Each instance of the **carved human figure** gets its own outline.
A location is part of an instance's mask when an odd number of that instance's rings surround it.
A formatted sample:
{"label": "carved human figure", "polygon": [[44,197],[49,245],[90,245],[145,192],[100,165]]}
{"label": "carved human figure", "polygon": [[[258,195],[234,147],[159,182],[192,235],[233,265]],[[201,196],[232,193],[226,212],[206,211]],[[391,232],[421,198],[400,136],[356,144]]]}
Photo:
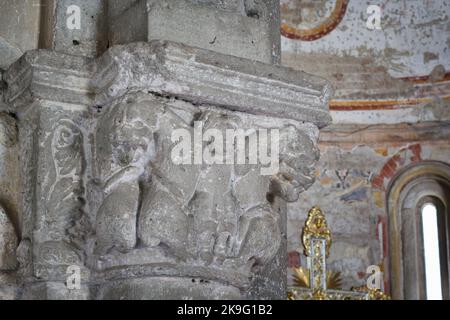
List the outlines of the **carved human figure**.
{"label": "carved human figure", "polygon": [[146,166],[154,154],[153,147],[153,135],[155,123],[153,118],[144,118],[149,108],[153,107],[147,103],[133,103],[130,99],[120,102],[107,111],[99,121],[96,137],[97,170],[99,178],[98,183],[103,193],[103,200],[97,212],[96,221],[96,228],[97,240],[96,253],[103,254],[114,248],[120,251],[126,251],[135,247],[137,243],[136,232],[136,222],[140,198],[140,182],[146,179]]}
{"label": "carved human figure", "polygon": [[[214,129],[226,135],[225,130],[241,128],[243,124],[239,116],[232,116],[213,110],[183,110],[188,117],[180,121],[179,110],[167,106],[165,114],[159,120],[160,127],[158,129],[159,144],[157,151],[159,161],[151,162],[152,178],[151,186],[144,192],[140,216],[138,234],[144,246],[166,246],[171,253],[184,260],[196,260],[205,265],[226,263],[230,265],[250,267],[258,260],[264,262],[278,250],[280,234],[278,227],[278,222],[265,198],[269,179],[264,177],[265,184],[254,185],[259,178],[259,171],[254,168],[258,175],[245,177],[253,191],[259,187],[262,192],[255,206],[242,207],[243,202],[239,203],[236,187],[236,166],[227,164],[177,165],[170,160],[171,148],[165,147],[172,145],[171,136],[173,128],[186,128],[191,131],[194,119],[205,124],[203,130]],[[215,152],[207,148],[208,141],[204,141],[205,152]]]}
{"label": "carved human figure", "polygon": [[280,142],[280,169],[278,174],[272,177],[270,187],[270,196],[278,196],[289,202],[294,202],[298,200],[300,194],[311,186],[315,180],[315,174],[314,169],[320,155],[319,149],[315,145],[313,139],[303,130],[314,130],[308,127],[301,131],[293,126],[287,126],[281,133]]}
{"label": "carved human figure", "polygon": [[[279,230],[278,214],[274,212],[266,198],[270,177],[261,175],[260,165],[242,164],[237,163],[238,149],[234,149],[235,164],[211,165],[204,166],[196,187],[196,197],[191,200],[191,212],[198,230],[193,230],[197,237],[201,260],[207,263],[211,263],[233,265],[237,268],[246,268],[250,269],[256,264],[264,264],[274,256],[280,246],[281,234]],[[212,129],[219,130],[225,138],[227,129],[235,130],[245,128],[251,129],[257,124],[238,113],[232,114],[228,112],[208,111],[203,112],[201,119],[204,123],[204,130]],[[216,150],[206,148],[206,152],[214,153]],[[247,137],[247,148],[249,142]]]}

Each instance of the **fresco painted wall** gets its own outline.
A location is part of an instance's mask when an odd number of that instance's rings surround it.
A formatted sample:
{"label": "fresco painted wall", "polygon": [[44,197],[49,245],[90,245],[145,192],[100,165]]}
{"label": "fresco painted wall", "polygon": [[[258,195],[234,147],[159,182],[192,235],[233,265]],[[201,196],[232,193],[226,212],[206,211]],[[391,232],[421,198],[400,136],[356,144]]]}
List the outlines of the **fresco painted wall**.
{"label": "fresco painted wall", "polygon": [[[299,30],[309,30],[317,28],[322,35],[325,28],[330,28],[327,35],[313,41],[301,41],[286,37],[281,40],[284,53],[332,54],[341,57],[347,56],[372,59],[375,64],[385,66],[393,77],[404,77],[430,74],[436,65],[443,65],[446,70],[450,69],[450,52],[448,48],[450,44],[450,2],[438,0],[382,0],[378,1],[368,0],[351,0],[347,1],[337,0],[281,0],[282,16],[286,32],[287,26]],[[378,5],[381,9],[381,30],[369,30],[366,25],[369,15],[366,9],[371,5]],[[348,1],[348,7],[343,6]],[[337,7],[337,12],[332,11]]]}
{"label": "fresco painted wall", "polygon": [[[425,142],[416,143],[411,142],[404,145],[388,144],[384,146],[374,145],[356,145],[351,148],[347,146],[332,146],[325,144],[321,145],[322,156],[316,173],[317,181],[308,191],[302,194],[298,202],[289,206],[288,222],[289,263],[291,268],[307,262],[301,254],[302,250],[300,235],[308,210],[315,205],[319,205],[325,212],[334,240],[329,261],[329,269],[342,272],[344,288],[349,289],[353,286],[363,285],[367,276],[366,271],[368,266],[386,264],[388,255],[387,248],[387,226],[388,216],[386,210],[386,187],[400,170],[411,164],[426,160],[434,160],[448,163],[450,158],[450,138],[435,143]],[[385,275],[385,287],[389,289],[388,276],[388,269]]]}
{"label": "fresco painted wall", "polygon": [[[403,168],[422,161],[433,160],[450,163],[450,1],[400,0],[396,1],[344,0],[322,1],[298,0],[281,0],[282,24],[282,60],[285,65],[320,75],[332,81],[336,93],[329,104],[334,124],[321,132],[321,155],[316,182],[296,203],[289,206],[288,223],[289,266],[306,265],[300,238],[301,231],[309,208],[320,205],[327,216],[334,240],[328,268],[342,272],[344,289],[365,284],[367,266],[380,264],[385,272],[385,288],[389,290],[389,280],[386,198],[387,186]],[[369,30],[366,25],[368,17],[367,8],[372,3],[381,7],[381,30]]]}

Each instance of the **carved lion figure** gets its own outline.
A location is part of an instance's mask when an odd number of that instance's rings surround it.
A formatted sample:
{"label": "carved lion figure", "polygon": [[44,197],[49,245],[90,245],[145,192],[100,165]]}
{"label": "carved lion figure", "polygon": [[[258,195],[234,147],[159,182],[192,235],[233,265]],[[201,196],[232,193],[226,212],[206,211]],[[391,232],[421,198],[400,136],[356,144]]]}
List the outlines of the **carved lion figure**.
{"label": "carved lion figure", "polygon": [[[287,126],[281,121],[280,172],[273,176],[265,176],[260,173],[261,164],[177,164],[170,158],[174,145],[172,137],[173,130],[182,128],[193,135],[195,122],[203,122],[203,130],[213,129],[226,135],[227,129],[256,128],[261,120],[256,116],[232,113],[209,107],[196,107],[188,103],[176,104],[164,99],[141,93],[128,95],[108,110],[99,119],[96,134],[96,153],[99,181],[103,196],[96,217],[97,254],[105,254],[113,250],[125,253],[133,249],[146,248],[160,248],[168,255],[186,262],[193,261],[207,266],[227,264],[248,270],[257,265],[263,265],[275,256],[281,244],[280,215],[273,207],[269,195],[280,197],[287,201],[295,201],[302,190],[312,183],[314,174],[312,167],[318,156],[309,137],[295,127]],[[212,157],[216,151],[209,141],[203,141],[203,152]]]}

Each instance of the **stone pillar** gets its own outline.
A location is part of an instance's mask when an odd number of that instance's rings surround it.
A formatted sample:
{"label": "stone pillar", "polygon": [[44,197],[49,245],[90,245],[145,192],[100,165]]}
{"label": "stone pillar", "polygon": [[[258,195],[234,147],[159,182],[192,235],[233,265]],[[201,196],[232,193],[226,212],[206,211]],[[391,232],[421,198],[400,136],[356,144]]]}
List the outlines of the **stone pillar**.
{"label": "stone pillar", "polygon": [[39,38],[39,30],[40,16],[41,12],[38,0],[9,0],[0,2],[0,69],[6,69],[21,56],[24,52],[38,48]]}
{"label": "stone pillar", "polygon": [[[96,104],[102,106],[93,129],[95,149],[92,162],[95,180],[89,201],[96,214],[96,245],[91,258],[93,276],[99,284],[96,299],[138,298],[151,299],[172,298],[177,299],[190,297],[199,299],[220,298],[286,298],[286,201],[297,201],[299,193],[309,187],[314,180],[314,166],[319,156],[317,146],[318,128],[330,122],[327,105],[330,90],[328,83],[321,79],[291,70],[166,41],[155,41],[114,47],[99,61],[96,80]],[[214,133],[214,148],[209,136],[201,145],[205,150],[204,157],[214,158],[221,148],[226,149],[228,141],[221,141],[227,134],[227,129],[240,129],[246,132],[247,150],[254,144],[262,143],[261,130],[279,130],[279,141],[271,132],[270,137],[279,143],[279,171],[264,176],[261,161],[238,163],[233,154],[229,163],[219,156],[219,164],[195,163],[190,153],[186,163],[180,164],[173,159],[178,137],[173,137],[174,130],[184,130],[189,146],[199,127]]]}
{"label": "stone pillar", "polygon": [[67,270],[69,266],[75,265],[80,267],[82,276],[86,278],[87,270],[84,266],[85,252],[85,233],[89,233],[89,225],[84,207],[84,190],[83,177],[86,172],[85,150],[86,124],[88,117],[87,109],[91,102],[89,91],[89,83],[91,76],[88,59],[43,50],[27,52],[21,59],[11,66],[4,76],[8,88],[5,99],[10,111],[15,113],[18,119],[21,167],[20,172],[22,193],[21,216],[22,227],[21,240],[17,253],[20,265],[19,274],[23,288],[23,299],[66,299],[87,297],[87,290],[70,291],[66,289]]}
{"label": "stone pillar", "polygon": [[[0,300],[11,300],[16,298],[17,291],[16,280],[16,272],[18,265],[16,254],[20,222],[18,214],[18,204],[20,196],[20,190],[18,181],[19,177],[18,172],[18,145],[16,119],[6,112],[0,112]],[[2,87],[0,84],[0,99],[2,96]],[[0,101],[0,110],[5,107]]]}
{"label": "stone pillar", "polygon": [[[18,277],[23,299],[285,299],[286,292],[286,203],[297,200],[299,194],[314,182],[314,167],[319,155],[317,147],[318,129],[329,123],[328,100],[332,90],[326,80],[276,65],[278,48],[273,36],[276,32],[272,25],[278,18],[276,1],[222,1],[220,6],[214,1],[136,1],[110,1],[110,15],[120,19],[111,21],[111,34],[120,44],[122,31],[129,32],[126,39],[146,41],[113,46],[98,59],[91,54],[66,50],[28,52],[7,70],[3,77],[7,85],[3,99],[9,111],[17,115],[19,134],[22,198],[20,244],[16,254],[19,264]],[[161,16],[168,20],[170,14],[193,34],[182,43],[172,42],[170,28],[150,28]],[[66,285],[73,268],[80,270],[81,283],[77,289]],[[210,41],[196,38],[200,30],[217,30],[217,38]],[[198,17],[201,29],[188,19]],[[139,20],[149,28],[140,29]],[[240,23],[231,29],[233,19]],[[126,20],[131,28],[124,29]],[[146,10],[136,10],[143,4]],[[249,31],[241,36],[242,28]]]}
{"label": "stone pillar", "polygon": [[226,54],[269,63],[280,63],[280,25],[279,0],[226,0],[220,1],[210,0],[111,0],[108,2],[109,28],[109,40],[112,45],[139,41],[166,40],[180,42],[191,46],[198,47]]}
{"label": "stone pillar", "polygon": [[106,49],[108,45],[107,36],[107,0],[41,0],[41,19],[40,36],[41,48],[45,48],[64,53],[81,56],[95,57],[103,53]]}
{"label": "stone pillar", "polygon": [[12,300],[16,298],[17,294],[17,285],[15,271],[17,268],[16,250],[18,243],[17,233],[5,210],[0,205],[0,300]]}

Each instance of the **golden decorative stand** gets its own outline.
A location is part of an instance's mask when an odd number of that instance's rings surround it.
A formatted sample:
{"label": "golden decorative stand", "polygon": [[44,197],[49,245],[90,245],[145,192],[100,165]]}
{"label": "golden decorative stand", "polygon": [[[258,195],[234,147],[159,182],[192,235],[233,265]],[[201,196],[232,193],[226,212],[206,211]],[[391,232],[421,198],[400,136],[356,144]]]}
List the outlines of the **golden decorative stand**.
{"label": "golden decorative stand", "polygon": [[351,291],[338,290],[341,282],[340,273],[331,272],[326,270],[326,259],[329,255],[332,242],[331,233],[322,210],[318,207],[313,207],[309,212],[301,237],[304,248],[304,253],[309,259],[309,269],[301,267],[294,269],[295,275],[295,281],[298,286],[288,287],[288,300],[387,300],[391,298],[378,289],[370,289],[366,286],[360,287]]}

